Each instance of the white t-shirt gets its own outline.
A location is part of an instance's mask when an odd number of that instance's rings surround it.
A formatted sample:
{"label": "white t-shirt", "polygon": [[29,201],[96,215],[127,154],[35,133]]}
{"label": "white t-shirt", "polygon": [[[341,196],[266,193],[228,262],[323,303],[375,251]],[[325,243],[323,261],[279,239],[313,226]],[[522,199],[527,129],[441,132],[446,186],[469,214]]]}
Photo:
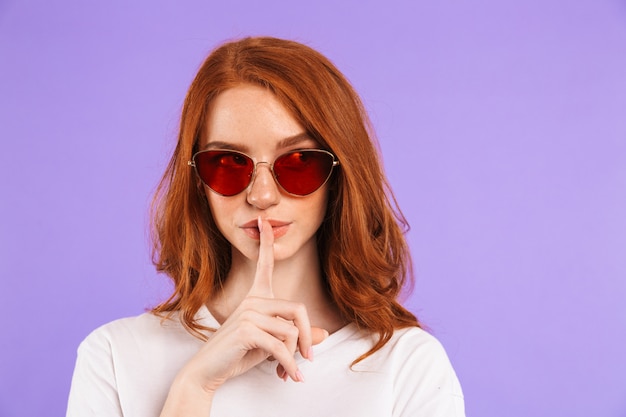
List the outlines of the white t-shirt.
{"label": "white t-shirt", "polygon": [[[309,416],[346,416],[465,417],[463,396],[457,377],[442,346],[435,338],[419,328],[397,330],[390,341],[378,352],[350,368],[352,361],[370,349],[374,338],[348,324],[314,347],[314,362],[309,362],[296,353],[297,363],[305,378],[304,383],[284,382],[275,375],[277,362],[265,361],[244,374],[229,380],[219,388],[213,399],[211,417],[274,416],[304,417]],[[178,320],[165,321],[150,313],[115,321],[94,330],[80,345],[69,398],[67,417],[85,417],[92,416],[157,417],[160,413],[170,386],[179,369],[197,352],[203,342],[186,331]],[[197,315],[201,324],[215,329],[220,326],[205,307]]]}

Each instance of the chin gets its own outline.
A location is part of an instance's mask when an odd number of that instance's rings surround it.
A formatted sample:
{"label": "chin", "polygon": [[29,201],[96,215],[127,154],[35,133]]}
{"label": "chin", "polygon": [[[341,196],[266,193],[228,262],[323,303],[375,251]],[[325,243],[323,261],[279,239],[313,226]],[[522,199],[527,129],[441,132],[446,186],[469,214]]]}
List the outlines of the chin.
{"label": "chin", "polygon": [[293,256],[294,254],[293,250],[293,246],[285,245],[284,245],[279,242],[274,244],[274,260],[277,261],[282,261],[287,259]]}

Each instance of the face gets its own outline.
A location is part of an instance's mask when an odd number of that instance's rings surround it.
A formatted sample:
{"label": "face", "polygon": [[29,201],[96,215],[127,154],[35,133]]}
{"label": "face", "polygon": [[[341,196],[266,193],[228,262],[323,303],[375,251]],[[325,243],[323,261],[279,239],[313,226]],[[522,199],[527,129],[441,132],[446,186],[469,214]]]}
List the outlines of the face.
{"label": "face", "polygon": [[257,260],[259,244],[259,233],[256,220],[260,216],[272,224],[275,239],[274,248],[275,260],[279,261],[299,256],[317,256],[315,235],[323,220],[327,204],[327,185],[306,196],[293,196],[284,192],[275,181],[269,166],[280,155],[296,149],[320,149],[319,144],[307,135],[304,128],[293,118],[272,93],[260,87],[251,85],[242,85],[223,92],[211,103],[201,144],[201,150],[224,149],[240,151],[250,156],[256,165],[256,171],[251,182],[244,191],[233,196],[222,196],[203,186],[215,222],[223,235],[232,245],[234,262],[239,259]]}

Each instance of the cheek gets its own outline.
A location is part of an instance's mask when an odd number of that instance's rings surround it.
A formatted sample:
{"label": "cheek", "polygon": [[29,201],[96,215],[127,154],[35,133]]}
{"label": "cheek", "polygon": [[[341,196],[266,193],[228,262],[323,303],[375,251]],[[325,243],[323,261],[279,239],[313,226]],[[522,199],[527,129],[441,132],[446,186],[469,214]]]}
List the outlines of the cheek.
{"label": "cheek", "polygon": [[228,222],[229,214],[232,214],[235,210],[232,203],[233,197],[223,197],[211,191],[205,185],[204,190],[209,208],[209,210],[214,222],[222,234],[224,234],[224,230],[223,226]]}
{"label": "cheek", "polygon": [[319,191],[324,191],[317,196],[315,201],[310,202],[311,213],[317,220],[321,224],[326,215],[328,207],[329,193],[327,188],[326,188]]}

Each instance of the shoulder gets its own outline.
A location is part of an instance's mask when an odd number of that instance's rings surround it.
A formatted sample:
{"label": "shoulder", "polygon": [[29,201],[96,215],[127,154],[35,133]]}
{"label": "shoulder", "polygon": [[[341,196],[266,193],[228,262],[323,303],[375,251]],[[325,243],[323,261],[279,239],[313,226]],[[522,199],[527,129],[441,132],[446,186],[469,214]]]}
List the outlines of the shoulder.
{"label": "shoulder", "polygon": [[396,330],[389,342],[373,355],[362,362],[364,366],[369,368],[374,367],[389,376],[394,393],[396,410],[403,410],[398,415],[464,416],[464,403],[462,389],[454,369],[442,344],[433,335],[420,328],[412,327]]}
{"label": "shoulder", "polygon": [[124,329],[136,331],[147,331],[164,328],[177,329],[182,328],[182,324],[180,322],[178,312],[175,312],[168,318],[150,312],[146,312],[139,315],[117,319],[107,323],[94,330],[94,332],[120,331]]}
{"label": "shoulder", "polygon": [[441,343],[431,334],[419,327],[407,327],[409,328],[396,329],[388,342],[378,351],[370,357],[370,362],[384,362],[386,367],[390,362],[400,361],[403,365],[409,360],[415,361],[419,363],[433,363],[433,361],[443,364],[450,363],[445,350]]}
{"label": "shoulder", "polygon": [[389,349],[391,349],[401,362],[397,365],[404,369],[412,369],[427,378],[432,378],[444,380],[452,380],[457,383],[455,373],[450,360],[444,347],[438,339],[423,329],[415,327],[397,330],[396,331],[389,343]]}
{"label": "shoulder", "polygon": [[[443,346],[435,337],[420,327],[409,327],[394,330],[389,341],[373,354],[353,366],[354,369],[362,368],[371,370],[375,368],[388,368],[397,362],[399,366],[404,366],[409,360],[420,364],[430,364],[437,363],[441,365],[449,365],[449,359]],[[352,355],[359,351],[366,352],[376,344],[378,336],[369,332],[358,329],[354,326],[348,326],[335,334],[331,335],[329,339],[320,344],[317,350],[322,352],[330,348],[341,348],[348,351]]]}
{"label": "shoulder", "polygon": [[[79,346],[68,405],[68,416],[91,415],[88,410],[96,409],[102,411],[102,415],[120,416],[129,414],[136,415],[158,415],[158,409],[166,396],[171,382],[180,368],[198,349],[202,341],[188,333],[176,316],[168,321],[149,313],[138,316],[116,320],[99,327],[88,335]],[[134,412],[147,407],[150,411]]]}
{"label": "shoulder", "polygon": [[[451,362],[442,344],[431,334],[420,328],[410,328],[397,331],[394,337],[398,349],[404,352],[406,362],[402,364],[397,373],[397,384],[400,388],[398,402],[408,410],[415,410],[419,409],[427,415],[435,416],[465,416],[464,399],[461,386]],[[412,411],[407,415],[414,415]]]}
{"label": "shoulder", "polygon": [[121,355],[130,357],[156,351],[160,351],[169,348],[175,350],[179,348],[195,349],[200,341],[189,333],[175,316],[170,319],[163,318],[150,313],[145,313],[138,316],[119,319],[101,326],[93,331],[83,340],[78,349],[79,355],[96,356],[108,356],[115,358]]}
{"label": "shoulder", "polygon": [[389,342],[391,348],[417,358],[428,358],[433,359],[438,358],[442,360],[449,361],[445,349],[438,339],[422,328],[414,327],[399,329],[395,331]]}
{"label": "shoulder", "polygon": [[151,335],[157,333],[179,329],[182,327],[178,320],[161,318],[151,313],[144,313],[137,316],[122,318],[107,323],[95,329],[86,337],[85,341],[90,341],[100,339],[109,339],[122,338],[137,334],[146,335]]}
{"label": "shoulder", "polygon": [[125,365],[129,363],[123,359],[127,356],[131,358],[137,357],[136,353],[142,350],[137,341],[145,340],[158,332],[160,319],[150,314],[143,314],[139,316],[116,320],[100,327],[90,333],[80,344],[73,375],[67,410],[67,416],[76,416],[93,415],[93,410],[98,410],[102,415],[119,416],[123,415],[123,406],[120,396],[119,387],[120,383],[124,386],[124,376],[128,369],[134,369]]}
{"label": "shoulder", "polygon": [[408,328],[396,329],[391,339],[401,344],[409,344],[423,346],[427,346],[433,348],[442,348],[441,343],[432,335],[427,331],[419,327],[406,327]]}

